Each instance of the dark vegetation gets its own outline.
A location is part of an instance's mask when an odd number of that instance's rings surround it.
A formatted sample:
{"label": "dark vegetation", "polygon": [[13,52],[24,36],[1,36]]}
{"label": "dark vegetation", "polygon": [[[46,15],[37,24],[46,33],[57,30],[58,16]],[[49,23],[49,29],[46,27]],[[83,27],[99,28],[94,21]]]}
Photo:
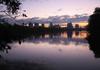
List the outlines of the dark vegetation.
{"label": "dark vegetation", "polygon": [[4,38],[4,37],[8,39],[9,40],[8,38],[13,39],[15,38],[16,41],[17,38],[15,37],[17,37],[21,38],[19,39],[24,38],[32,34],[32,32],[33,32],[31,28],[21,26],[17,25],[16,24],[12,26],[13,25],[8,24],[4,23],[6,24],[0,24],[0,36]]}
{"label": "dark vegetation", "polygon": [[6,5],[7,7],[7,12],[11,14],[17,14],[17,13],[20,8],[21,3],[20,0],[0,0],[0,4]]}
{"label": "dark vegetation", "polygon": [[0,63],[0,70],[47,70],[49,69],[45,67],[45,64],[39,64],[35,63],[21,62],[12,62],[6,61],[6,63]]}
{"label": "dark vegetation", "polygon": [[94,53],[96,58],[99,58],[100,56],[100,8],[98,7],[96,8],[95,9],[94,13],[90,16],[89,21],[88,29],[89,35],[87,38],[88,41],[90,45],[90,51],[91,49]]}

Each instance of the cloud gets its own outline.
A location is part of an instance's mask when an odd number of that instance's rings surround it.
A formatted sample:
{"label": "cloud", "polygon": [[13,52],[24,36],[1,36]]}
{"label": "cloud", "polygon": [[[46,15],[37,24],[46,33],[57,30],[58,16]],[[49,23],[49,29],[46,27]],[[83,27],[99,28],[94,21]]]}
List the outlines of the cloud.
{"label": "cloud", "polygon": [[62,8],[60,8],[56,11],[62,11]]}
{"label": "cloud", "polygon": [[81,14],[83,15],[75,15],[72,17],[65,19],[67,23],[68,22],[81,22],[88,21],[89,16],[85,14]]}
{"label": "cloud", "polygon": [[[16,24],[17,22],[18,24],[25,23],[31,23],[29,22],[34,23],[34,22],[41,23],[48,23],[52,22],[54,24],[63,23],[67,22],[66,23],[70,22],[74,23],[75,22],[82,22],[86,21],[84,22],[88,21],[89,16],[85,14],[79,15],[75,14],[77,15],[71,16],[67,15],[57,16],[51,16],[47,18],[42,18],[36,17],[25,19],[21,19],[17,20]],[[10,18],[9,21],[10,23]],[[6,19],[7,19],[7,18],[6,17]],[[12,21],[12,20],[11,19],[11,21]]]}
{"label": "cloud", "polygon": [[55,23],[61,23],[68,22],[66,23],[70,22],[74,23],[75,22],[81,22],[88,21],[89,16],[85,14],[81,14],[83,15],[74,15],[74,17],[68,16],[70,15],[57,16],[52,16],[47,18],[47,20],[52,22]]}
{"label": "cloud", "polygon": [[[66,23],[73,22],[71,23],[80,22],[84,22],[88,21],[89,16],[87,15],[82,15],[84,14],[80,15],[74,15],[74,17],[69,16],[69,15],[55,16],[51,16],[47,18],[43,18],[35,17],[27,19],[25,19],[23,20],[25,24],[26,23],[31,23],[29,22],[34,23],[34,22],[41,23],[45,23],[43,24],[52,22],[54,24]],[[21,20],[20,21],[22,24],[22,20]]]}

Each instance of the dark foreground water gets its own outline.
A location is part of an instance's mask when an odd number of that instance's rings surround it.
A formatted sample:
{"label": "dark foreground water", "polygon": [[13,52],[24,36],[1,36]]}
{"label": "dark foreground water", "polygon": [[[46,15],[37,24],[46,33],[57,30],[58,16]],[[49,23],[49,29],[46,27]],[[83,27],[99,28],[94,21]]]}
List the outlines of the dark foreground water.
{"label": "dark foreground water", "polygon": [[[20,61],[20,64],[24,62],[24,64],[26,63],[26,65],[24,65],[24,68],[25,66],[27,67],[28,65],[28,69],[25,70],[29,70],[31,66],[31,68],[36,66],[37,68],[33,68],[33,70],[37,70],[40,66],[40,70],[44,70],[41,68],[43,65],[44,69],[45,70],[100,70],[100,60],[99,56],[97,59],[96,55],[98,55],[93,52],[95,51],[90,50],[90,47],[88,43],[85,39],[87,37],[87,33],[86,31],[83,31],[79,32],[67,32],[52,34],[50,34],[36,35],[26,39],[18,41],[11,43],[7,44],[11,47],[11,49],[7,49],[2,51],[0,51],[0,59],[2,64],[7,63],[8,63],[8,66],[3,66],[9,68],[10,64],[13,68],[15,62],[16,63],[18,68],[19,63]],[[38,64],[40,65],[35,65]],[[21,69],[24,70],[26,69]],[[99,52],[98,54],[100,54]],[[21,65],[23,66],[23,64]],[[5,62],[2,62],[3,61]],[[32,65],[29,65],[30,64]]]}

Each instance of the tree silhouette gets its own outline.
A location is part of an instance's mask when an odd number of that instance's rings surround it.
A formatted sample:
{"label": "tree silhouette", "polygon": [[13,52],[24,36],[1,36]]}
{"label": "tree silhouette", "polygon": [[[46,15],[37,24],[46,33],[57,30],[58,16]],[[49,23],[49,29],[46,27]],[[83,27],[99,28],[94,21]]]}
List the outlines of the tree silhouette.
{"label": "tree silhouette", "polygon": [[89,21],[88,29],[89,35],[87,38],[88,42],[90,46],[90,51],[91,49],[94,53],[96,58],[100,58],[100,8],[99,7],[95,8],[95,9],[94,13],[90,16]]}
{"label": "tree silhouette", "polygon": [[100,8],[98,7],[96,8],[95,9],[94,13],[90,16],[89,21],[88,30],[90,34],[94,35],[98,35],[100,31],[99,32],[100,28]]}
{"label": "tree silhouette", "polygon": [[16,14],[20,8],[20,4],[21,4],[20,0],[0,0],[0,4],[6,5],[7,7],[7,12],[12,14]]}

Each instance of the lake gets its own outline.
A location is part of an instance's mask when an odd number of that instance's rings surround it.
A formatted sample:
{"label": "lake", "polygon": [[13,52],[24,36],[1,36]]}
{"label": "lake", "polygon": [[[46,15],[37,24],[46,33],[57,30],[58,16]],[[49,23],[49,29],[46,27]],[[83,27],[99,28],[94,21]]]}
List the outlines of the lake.
{"label": "lake", "polygon": [[8,43],[8,44],[11,48],[12,49],[1,51],[0,52],[1,57],[2,55],[1,59],[5,60],[6,61],[16,62],[20,62],[35,63],[42,64],[48,68],[50,70],[100,70],[100,58],[98,58],[96,57],[97,53],[96,55],[93,50],[91,50],[87,40],[85,39],[87,36],[89,34],[85,31],[68,31],[60,33],[55,33],[38,35],[34,35],[28,38],[22,40],[16,41],[15,41],[12,43]]}

